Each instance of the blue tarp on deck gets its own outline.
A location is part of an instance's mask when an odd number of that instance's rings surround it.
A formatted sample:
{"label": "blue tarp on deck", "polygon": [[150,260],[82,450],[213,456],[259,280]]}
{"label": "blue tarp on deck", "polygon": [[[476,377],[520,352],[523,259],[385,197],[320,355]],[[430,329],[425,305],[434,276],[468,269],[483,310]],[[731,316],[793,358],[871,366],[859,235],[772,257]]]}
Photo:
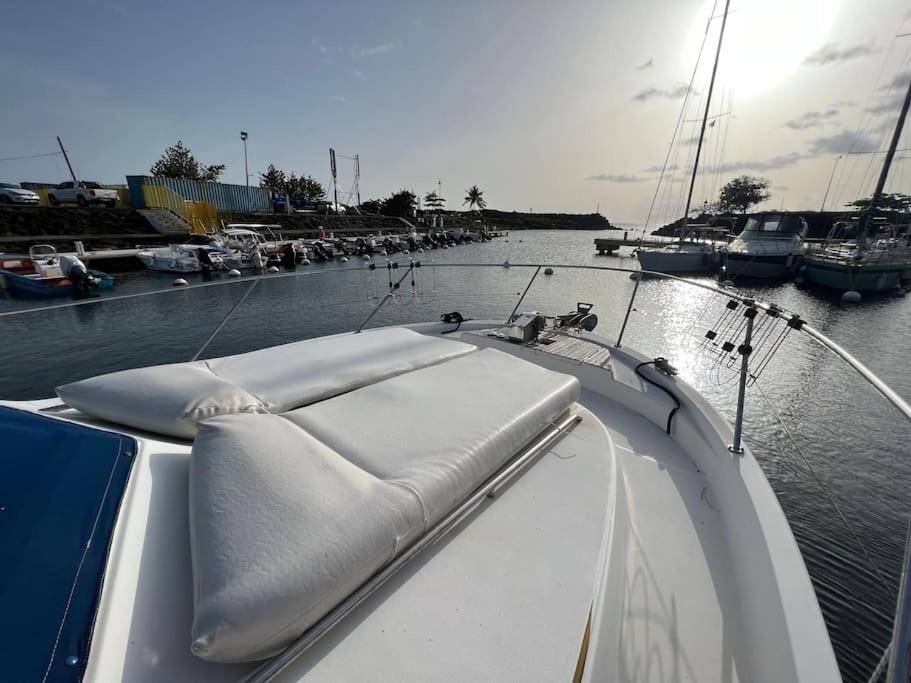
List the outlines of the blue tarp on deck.
{"label": "blue tarp on deck", "polygon": [[7,681],[79,681],[83,675],[114,525],[136,452],[136,442],[128,437],[22,411],[0,407],[0,614],[0,679]]}

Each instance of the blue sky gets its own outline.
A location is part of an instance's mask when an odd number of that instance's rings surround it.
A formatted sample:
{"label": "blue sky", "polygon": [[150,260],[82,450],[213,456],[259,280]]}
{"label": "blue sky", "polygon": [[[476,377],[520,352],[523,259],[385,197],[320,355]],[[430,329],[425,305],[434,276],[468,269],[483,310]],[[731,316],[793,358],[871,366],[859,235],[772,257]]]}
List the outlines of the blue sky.
{"label": "blue sky", "polygon": [[[0,86],[5,96],[0,115],[0,159],[55,151],[54,135],[61,135],[82,177],[121,183],[125,174],[143,173],[168,145],[181,138],[204,163],[226,163],[225,182],[244,183],[243,152],[238,131],[248,130],[251,173],[270,163],[327,181],[329,146],[344,154],[360,153],[362,198],[380,196],[404,186],[423,194],[441,180],[450,206],[460,205],[464,187],[478,183],[492,206],[505,209],[591,211],[598,205],[612,220],[644,221],[667,149],[712,3],[704,0],[573,2],[251,2],[6,1],[0,33]],[[911,30],[905,0],[877,0],[874,5],[835,0],[733,0],[714,112],[734,111],[717,128],[710,163],[726,162],[731,170],[706,175],[698,192],[707,197],[725,177],[741,172],[767,174],[778,189],[773,204],[816,209],[836,154],[859,144],[881,145],[888,126],[885,114],[869,122],[868,103],[895,96],[883,88],[910,64],[911,40],[893,41],[894,33]],[[64,180],[67,171],[58,157],[0,163],[0,180]],[[836,182],[846,197],[869,181],[864,164],[852,159],[854,176]],[[695,88],[704,93],[708,60],[704,57]],[[351,185],[351,169],[340,161],[341,185]],[[683,176],[687,160],[685,149],[677,159]]]}

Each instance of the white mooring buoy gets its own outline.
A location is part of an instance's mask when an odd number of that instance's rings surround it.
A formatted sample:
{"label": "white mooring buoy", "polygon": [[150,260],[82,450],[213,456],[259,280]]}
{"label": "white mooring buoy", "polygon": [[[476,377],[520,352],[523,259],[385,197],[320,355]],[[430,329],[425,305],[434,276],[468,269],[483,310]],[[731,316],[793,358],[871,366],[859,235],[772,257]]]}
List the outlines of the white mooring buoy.
{"label": "white mooring buoy", "polygon": [[272,266],[268,268],[268,272],[271,273],[275,273],[279,272],[279,268],[276,266]]}
{"label": "white mooring buoy", "polygon": [[183,278],[178,278],[173,281],[173,286],[187,286],[188,284],[187,280]]}
{"label": "white mooring buoy", "polygon": [[308,259],[303,259],[301,262],[302,265],[310,265],[311,263],[312,262]]}
{"label": "white mooring buoy", "polygon": [[366,254],[363,255],[363,260],[366,261],[370,261],[370,256]]}
{"label": "white mooring buoy", "polygon": [[419,248],[418,251],[418,253],[424,253],[424,249],[423,248]]}
{"label": "white mooring buoy", "polygon": [[863,299],[861,295],[858,291],[850,290],[843,293],[841,297],[841,301],[848,303],[855,303],[859,302]]}
{"label": "white mooring buoy", "polygon": [[407,255],[409,254],[409,250],[405,249],[403,249],[402,252],[403,255]]}
{"label": "white mooring buoy", "polygon": [[386,250],[383,250],[379,253],[383,256],[384,256],[388,255]]}
{"label": "white mooring buoy", "polygon": [[552,267],[546,267],[543,272],[544,272],[545,275],[551,275],[555,272],[554,271]]}
{"label": "white mooring buoy", "polygon": [[230,269],[226,274],[230,277],[240,277],[241,273],[238,269]]}
{"label": "white mooring buoy", "polygon": [[350,260],[348,258],[343,256],[339,259],[341,263],[346,263]]}

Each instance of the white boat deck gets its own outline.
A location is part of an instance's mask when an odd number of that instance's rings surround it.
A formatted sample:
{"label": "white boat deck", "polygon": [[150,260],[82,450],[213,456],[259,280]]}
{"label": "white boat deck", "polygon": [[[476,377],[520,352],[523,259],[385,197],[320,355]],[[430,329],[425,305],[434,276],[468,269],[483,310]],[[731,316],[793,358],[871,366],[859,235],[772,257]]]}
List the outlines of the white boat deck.
{"label": "white boat deck", "polygon": [[[584,418],[506,488],[499,491],[450,534],[412,561],[278,676],[279,681],[397,680],[572,680],[588,622],[591,628],[583,681],[640,681],[837,680],[837,669],[807,574],[779,507],[752,456],[731,456],[723,446],[727,427],[679,384],[674,385],[683,404],[670,437],[663,430],[669,400],[653,387],[636,388],[613,378],[626,359],[589,339],[560,337],[551,344],[515,345],[487,336],[480,324],[458,336],[578,377],[584,389],[575,410]],[[194,600],[187,498],[190,444],[154,440],[151,435],[117,427],[143,440],[112,546],[111,569],[105,581],[86,680],[153,680],[236,681],[255,671],[258,663],[214,664],[195,657],[190,650]],[[69,409],[52,413],[60,418],[105,425]]]}

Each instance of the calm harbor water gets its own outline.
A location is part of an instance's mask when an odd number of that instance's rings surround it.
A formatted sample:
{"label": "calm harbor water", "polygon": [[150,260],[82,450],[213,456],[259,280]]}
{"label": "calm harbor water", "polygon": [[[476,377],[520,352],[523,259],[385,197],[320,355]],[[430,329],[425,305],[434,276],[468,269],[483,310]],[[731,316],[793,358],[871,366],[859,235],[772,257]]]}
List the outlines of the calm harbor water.
{"label": "calm harbor water", "polygon": [[[866,680],[888,642],[909,508],[907,492],[911,479],[911,430],[892,408],[838,359],[799,333],[791,333],[747,396],[746,439],[761,463],[789,519],[811,574],[845,680]],[[7,399],[46,398],[56,385],[107,371],[190,359],[249,285],[237,283],[0,318],[4,352],[0,360],[0,396]],[[474,269],[437,267],[434,263],[565,263],[636,268],[631,257],[597,257],[593,250],[594,232],[525,231],[495,241],[412,255],[422,263],[413,283],[406,277],[396,297],[376,314],[369,326],[438,319],[441,313],[458,310],[467,318],[503,318],[511,311],[534,270],[519,267]],[[207,350],[204,357],[234,353],[355,328],[372,311],[370,297],[386,293],[390,274],[383,266],[370,273],[355,258],[348,264],[315,265],[298,269],[299,277],[269,276],[261,281]],[[730,420],[735,409],[735,386],[699,349],[699,340],[720,315],[724,300],[703,290],[671,281],[642,281],[624,344],[651,356],[664,355]],[[822,292],[778,284],[758,287],[737,287],[795,312],[855,354],[903,396],[911,397],[908,332],[911,328],[911,296],[871,298],[859,305],[844,305]],[[614,340],[634,284],[627,274],[557,268],[552,276],[539,275],[521,308],[556,314],[574,309],[577,301],[592,302],[601,321],[597,331]],[[119,274],[115,295],[168,288],[175,275],[138,272]],[[809,467],[808,461],[857,534],[849,532]],[[41,303],[0,299],[0,312],[32,307]]]}

